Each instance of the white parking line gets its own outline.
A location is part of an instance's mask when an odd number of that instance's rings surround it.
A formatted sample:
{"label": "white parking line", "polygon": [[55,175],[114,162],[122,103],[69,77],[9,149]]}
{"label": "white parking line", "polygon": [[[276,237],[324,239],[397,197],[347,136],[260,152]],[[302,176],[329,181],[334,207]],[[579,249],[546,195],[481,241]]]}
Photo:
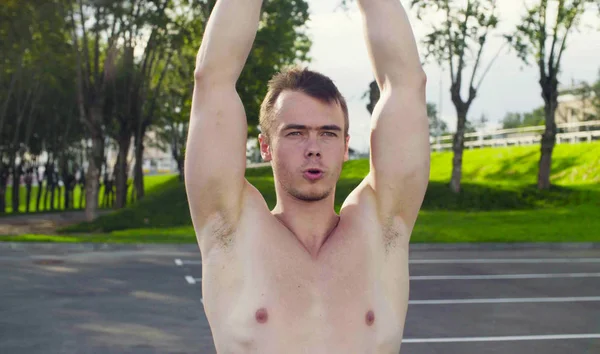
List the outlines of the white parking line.
{"label": "white parking line", "polygon": [[500,263],[511,264],[523,264],[527,263],[532,264],[557,263],[600,263],[600,258],[517,258],[513,259],[509,258],[499,258],[495,259],[490,259],[416,259],[408,261],[411,264],[496,264]]}
{"label": "white parking line", "polygon": [[183,266],[184,264],[195,265],[200,265],[203,263],[200,261],[193,261],[187,260],[175,259],[175,264],[178,266]]}
{"label": "white parking line", "polygon": [[191,284],[196,284],[197,282],[201,282],[202,279],[200,278],[195,278],[191,276],[185,276],[185,278],[188,283],[188,284],[193,285]]}
{"label": "white parking line", "polygon": [[418,281],[427,280],[481,280],[504,279],[534,279],[557,278],[577,278],[600,277],[600,273],[553,273],[549,274],[510,274],[488,275],[464,275],[420,276],[411,276],[410,280]]}
{"label": "white parking line", "polygon": [[468,342],[485,342],[508,341],[542,340],[552,340],[583,339],[595,339],[600,338],[600,334],[563,334],[559,335],[542,335],[520,336],[508,336],[486,337],[459,337],[437,338],[410,338],[401,340],[404,343],[445,343]]}
{"label": "white parking line", "polygon": [[499,298],[477,299],[459,299],[437,300],[410,300],[408,305],[430,305],[453,304],[480,304],[503,303],[547,303],[570,302],[595,302],[600,301],[600,296],[596,296],[592,297],[553,297],[531,298]]}

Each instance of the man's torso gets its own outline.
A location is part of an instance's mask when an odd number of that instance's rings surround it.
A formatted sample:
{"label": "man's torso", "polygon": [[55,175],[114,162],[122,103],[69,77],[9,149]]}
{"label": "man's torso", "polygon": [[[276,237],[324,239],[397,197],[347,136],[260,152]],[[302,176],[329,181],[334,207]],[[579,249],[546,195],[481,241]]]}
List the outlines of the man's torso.
{"label": "man's torso", "polygon": [[[273,216],[258,191],[250,187],[233,240],[225,247],[214,247],[210,250],[203,250],[203,296],[205,309],[218,353],[291,353],[331,354],[338,353],[398,353],[401,341],[409,293],[408,248],[396,245],[385,248],[384,243],[384,231],[398,233],[382,226],[376,214],[372,199],[364,189],[358,189],[350,196],[341,212],[339,224],[324,243],[317,258],[312,257],[290,231]],[[218,234],[219,230],[213,229],[211,233]]]}

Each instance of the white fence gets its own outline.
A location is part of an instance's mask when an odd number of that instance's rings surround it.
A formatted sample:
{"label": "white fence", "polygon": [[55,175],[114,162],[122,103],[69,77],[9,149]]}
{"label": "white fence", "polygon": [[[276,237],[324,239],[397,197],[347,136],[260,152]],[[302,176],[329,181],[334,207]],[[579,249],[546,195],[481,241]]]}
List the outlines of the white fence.
{"label": "white fence", "polygon": [[[542,134],[545,128],[544,126],[533,126],[520,128],[478,132],[465,134],[465,148],[500,147],[506,146],[540,144]],[[600,140],[600,120],[566,123],[557,124],[556,144],[565,143],[569,143],[590,142],[596,140]],[[431,149],[438,151],[452,148],[453,134],[430,138]]]}

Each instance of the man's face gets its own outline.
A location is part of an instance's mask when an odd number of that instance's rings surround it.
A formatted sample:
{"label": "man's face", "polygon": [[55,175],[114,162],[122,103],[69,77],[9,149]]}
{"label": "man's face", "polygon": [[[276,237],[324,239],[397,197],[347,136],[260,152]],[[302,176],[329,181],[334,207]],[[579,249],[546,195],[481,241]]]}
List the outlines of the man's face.
{"label": "man's face", "polygon": [[309,201],[316,201],[324,199],[332,193],[341,173],[343,162],[348,160],[348,144],[349,138],[344,135],[345,121],[343,112],[338,103],[327,104],[300,92],[285,91],[280,94],[275,105],[275,117],[270,132],[270,141],[267,142],[263,136],[259,136],[262,157],[266,161],[272,161],[273,170],[276,182],[280,184],[287,193],[300,200]]}

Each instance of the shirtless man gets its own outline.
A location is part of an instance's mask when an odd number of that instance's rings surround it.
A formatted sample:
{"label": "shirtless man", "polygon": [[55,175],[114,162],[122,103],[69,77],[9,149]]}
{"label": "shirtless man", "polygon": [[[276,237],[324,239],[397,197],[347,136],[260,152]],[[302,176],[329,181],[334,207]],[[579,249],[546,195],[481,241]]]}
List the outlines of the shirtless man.
{"label": "shirtless man", "polygon": [[421,66],[414,38],[406,13],[399,0],[359,0],[364,20],[367,42],[376,78],[382,93],[372,118],[370,172],[345,201],[338,216],[334,209],[335,186],[348,155],[348,124],[346,103],[330,80],[319,74],[299,69],[286,71],[273,78],[261,110],[261,155],[273,168],[278,203],[271,211],[258,190],[245,179],[247,124],[244,109],[234,86],[249,54],[258,26],[262,0],[218,0],[208,23],[197,59],[193,100],[185,167],[185,178],[191,213],[202,258],[203,298],[217,353],[295,354],[399,353],[409,297],[408,253],[409,240],[427,187],[429,174],[429,141],[425,94],[426,78]]}

